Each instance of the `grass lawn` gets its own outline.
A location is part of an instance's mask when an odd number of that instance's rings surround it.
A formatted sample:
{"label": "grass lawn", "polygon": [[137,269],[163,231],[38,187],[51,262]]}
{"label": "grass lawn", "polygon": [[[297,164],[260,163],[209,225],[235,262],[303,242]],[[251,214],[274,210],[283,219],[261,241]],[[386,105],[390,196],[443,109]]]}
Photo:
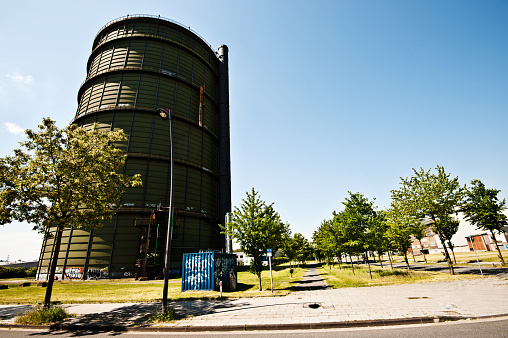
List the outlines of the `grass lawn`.
{"label": "grass lawn", "polygon": [[[52,301],[59,303],[91,303],[124,302],[155,302],[161,301],[162,295],[163,281],[137,281],[133,279],[116,279],[112,280],[82,281],[55,281],[52,294]],[[259,291],[257,276],[247,271],[247,267],[239,267],[237,287],[237,291],[231,292],[223,292],[223,297],[232,298],[270,296],[274,295],[278,296],[287,295],[304,275],[306,268],[296,268],[291,279],[288,264],[273,267],[274,290],[273,295],[270,291],[270,274],[268,268],[262,272],[262,285],[263,291]],[[18,287],[22,280],[18,279],[12,280],[0,280],[0,284],[9,284],[9,288],[0,290],[0,304],[27,304],[43,302],[46,288],[37,287],[35,282],[29,287]],[[216,291],[191,291],[181,292],[181,278],[169,280],[168,297],[171,300],[196,299],[210,299],[219,298],[220,294]],[[22,281],[33,281],[28,278]]]}
{"label": "grass lawn", "polygon": [[392,270],[389,265],[383,268],[371,266],[372,275],[372,279],[370,279],[367,266],[355,264],[354,268],[355,274],[354,276],[350,265],[346,264],[342,264],[340,270],[338,263],[330,269],[325,265],[318,266],[318,273],[326,281],[328,285],[334,288],[376,286],[412,283],[444,281],[478,278],[477,276],[471,275],[451,275],[448,273],[420,271],[409,271],[402,269],[396,269]]}

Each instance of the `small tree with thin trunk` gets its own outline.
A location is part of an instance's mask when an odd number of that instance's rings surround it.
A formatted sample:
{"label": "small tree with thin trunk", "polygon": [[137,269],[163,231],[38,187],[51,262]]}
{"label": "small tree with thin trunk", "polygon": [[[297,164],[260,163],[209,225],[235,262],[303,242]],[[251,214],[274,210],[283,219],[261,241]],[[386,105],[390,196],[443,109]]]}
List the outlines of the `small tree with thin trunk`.
{"label": "small tree with thin trunk", "polygon": [[0,159],[0,224],[9,223],[13,220],[24,221],[34,224],[34,230],[49,234],[49,227],[56,227],[54,251],[50,266],[44,306],[49,308],[62,236],[64,228],[85,229],[100,227],[103,220],[110,219],[119,206],[120,198],[126,186],[142,185],[139,175],[129,176],[116,173],[124,165],[125,157],[116,144],[126,141],[126,137],[122,131],[103,131],[96,125],[87,130],[73,124],[60,130],[51,119],[45,118],[37,131],[26,130],[27,140],[20,145],[27,150],[15,149],[14,155]]}
{"label": "small tree with thin trunk", "polygon": [[326,262],[330,269],[331,269],[334,262],[334,257],[337,255],[340,270],[341,266],[341,262],[342,248],[341,239],[337,230],[339,230],[334,227],[335,223],[331,220],[324,220],[319,227],[317,231],[314,232],[312,237],[315,248],[315,252],[320,251],[324,256]]}
{"label": "small tree with thin trunk", "polygon": [[381,268],[383,268],[383,264],[381,255],[388,249],[388,240],[387,236],[388,232],[388,226],[386,220],[386,211],[378,211],[376,216],[373,220],[372,234],[373,238],[373,249],[377,251],[379,258]]}
{"label": "small tree with thin trunk", "polygon": [[[372,249],[372,235],[371,230],[373,227],[376,216],[375,208],[372,201],[370,201],[360,193],[353,193],[349,192],[349,197],[342,203],[346,208],[338,214],[334,212],[334,221],[339,225],[341,236],[344,240],[342,245],[350,256],[354,254],[358,255],[363,254]],[[369,271],[369,275],[372,279],[370,264],[366,256],[366,261]]]}
{"label": "small tree with thin trunk", "polygon": [[452,178],[445,172],[444,168],[438,165],[436,168],[437,173],[431,173],[430,169],[426,171],[421,168],[419,171],[413,169],[414,175],[410,178],[401,178],[400,187],[398,190],[392,190],[392,199],[402,206],[405,211],[422,220],[429,219],[443,244],[444,253],[450,270],[450,274],[454,275],[453,264],[445,243],[444,230],[437,221],[457,212],[462,202],[464,188],[459,185],[458,177]]}
{"label": "small tree with thin trunk", "polygon": [[503,233],[503,227],[508,226],[507,216],[502,213],[505,208],[506,203],[505,199],[499,200],[497,196],[500,190],[494,189],[487,189],[483,183],[479,180],[471,180],[471,186],[466,192],[466,197],[461,209],[465,216],[465,219],[478,228],[485,231],[489,231],[495,244],[500,260],[504,266],[505,262],[497,243],[494,232]]}
{"label": "small tree with thin trunk", "polygon": [[409,213],[396,201],[392,200],[390,208],[387,212],[388,236],[393,246],[399,253],[403,254],[408,271],[410,270],[407,254],[408,249],[411,247],[411,236],[414,227],[419,221]]}
{"label": "small tree with thin trunk", "polygon": [[275,253],[282,247],[283,241],[289,237],[289,225],[283,223],[280,218],[279,214],[273,209],[273,203],[268,205],[260,198],[258,193],[252,188],[252,192],[248,192],[240,207],[236,207],[231,217],[230,227],[227,231],[232,238],[237,240],[245,254],[251,257],[250,271],[258,276],[259,284],[259,290],[262,291],[261,278],[261,274],[263,267],[263,259],[266,249],[271,249]]}
{"label": "small tree with thin trunk", "polygon": [[294,237],[295,236],[291,237],[288,231],[287,237],[283,240],[283,243],[280,252],[282,257],[286,258],[289,262],[290,268],[291,270],[293,267],[293,262],[295,262],[297,258],[297,248],[296,243],[293,239]]}
{"label": "small tree with thin trunk", "polygon": [[454,262],[456,265],[456,260],[454,252],[454,246],[452,242],[452,238],[457,232],[459,227],[460,221],[455,219],[448,215],[446,215],[436,221],[436,225],[441,231],[443,237],[446,241],[446,243],[443,243],[443,246],[448,245],[452,253]]}
{"label": "small tree with thin trunk", "polygon": [[419,241],[421,249],[421,252],[423,255],[425,263],[427,263],[426,256],[424,250],[425,250],[423,246],[422,240],[426,235],[426,224],[422,222],[419,223],[414,225],[412,235]]}

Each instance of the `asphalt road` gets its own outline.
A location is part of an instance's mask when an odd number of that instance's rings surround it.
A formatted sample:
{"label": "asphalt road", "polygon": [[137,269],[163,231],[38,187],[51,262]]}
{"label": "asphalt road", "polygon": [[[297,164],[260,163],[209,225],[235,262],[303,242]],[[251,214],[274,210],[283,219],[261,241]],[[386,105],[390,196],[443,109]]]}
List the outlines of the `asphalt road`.
{"label": "asphalt road", "polygon": [[[457,274],[468,274],[481,275],[482,272],[484,276],[495,276],[499,277],[508,278],[508,268],[496,268],[490,267],[483,265],[480,273],[480,268],[476,265],[471,264],[471,266],[454,266],[454,272]],[[416,264],[410,262],[409,265],[411,270],[418,271],[432,271],[449,272],[448,264],[426,264],[422,263]],[[398,264],[393,264],[393,268],[405,269],[407,268],[405,264],[396,263]],[[390,267],[390,264],[385,262],[383,265],[385,267]],[[380,263],[371,263],[371,265],[380,266]]]}
{"label": "asphalt road", "polygon": [[351,338],[379,338],[406,337],[417,338],[440,337],[454,338],[481,337],[508,337],[508,317],[481,320],[463,321],[443,323],[397,326],[362,328],[318,330],[265,331],[245,332],[202,332],[177,333],[165,332],[161,333],[155,332],[102,332],[80,331],[74,332],[20,329],[0,329],[0,337],[18,338],[25,337],[35,338],[40,337],[56,337],[60,338],[75,337],[85,337],[110,338],[116,336],[135,337],[186,337],[251,337],[274,336],[278,338],[336,337]]}

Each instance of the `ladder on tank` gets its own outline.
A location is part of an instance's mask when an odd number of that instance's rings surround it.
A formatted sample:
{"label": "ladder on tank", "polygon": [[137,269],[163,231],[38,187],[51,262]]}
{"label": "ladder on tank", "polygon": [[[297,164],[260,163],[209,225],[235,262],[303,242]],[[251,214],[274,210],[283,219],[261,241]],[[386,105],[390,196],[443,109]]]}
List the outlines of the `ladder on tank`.
{"label": "ladder on tank", "polygon": [[164,260],[165,242],[167,227],[167,212],[163,210],[159,209],[152,212],[149,218],[136,218],[134,222],[134,227],[138,228],[140,232],[139,253],[138,258],[136,261],[136,270],[135,277],[137,280],[144,279],[156,279],[163,276]]}

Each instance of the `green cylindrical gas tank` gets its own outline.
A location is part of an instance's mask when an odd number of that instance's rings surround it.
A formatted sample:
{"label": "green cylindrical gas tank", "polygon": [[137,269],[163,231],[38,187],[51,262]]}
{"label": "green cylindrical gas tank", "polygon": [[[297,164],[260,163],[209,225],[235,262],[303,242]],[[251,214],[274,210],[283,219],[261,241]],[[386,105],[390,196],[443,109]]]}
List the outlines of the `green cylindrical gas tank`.
{"label": "green cylindrical gas tank", "polygon": [[[76,231],[66,230],[60,254],[59,267],[64,277],[66,268],[82,267],[85,275],[89,269],[101,271],[109,277],[128,277],[136,275],[136,264],[143,260],[155,263],[160,260],[163,236],[168,224],[151,222],[150,230],[147,225],[134,227],[136,220],[147,219],[160,203],[166,207],[170,189],[170,122],[160,118],[156,112],[158,108],[171,109],[173,118],[174,196],[175,217],[172,244],[172,267],[179,270],[183,253],[198,252],[202,249],[223,250],[224,238],[218,225],[223,222],[225,212],[230,211],[229,116],[228,94],[220,92],[228,89],[228,84],[219,84],[220,78],[227,80],[227,54],[225,64],[204,39],[188,28],[170,20],[149,16],[126,16],[106,24],[95,37],[87,66],[87,76],[78,93],[78,107],[73,122],[87,128],[97,122],[102,129],[113,130],[122,129],[128,137],[128,142],[122,146],[127,156],[124,172],[131,175],[138,173],[142,176],[144,186],[126,189],[121,201],[122,206],[113,220],[92,231]],[[39,272],[43,274],[52,252],[52,240],[48,238],[43,245]],[[227,100],[228,109],[224,112],[224,96]],[[152,250],[155,244],[159,252]]]}

